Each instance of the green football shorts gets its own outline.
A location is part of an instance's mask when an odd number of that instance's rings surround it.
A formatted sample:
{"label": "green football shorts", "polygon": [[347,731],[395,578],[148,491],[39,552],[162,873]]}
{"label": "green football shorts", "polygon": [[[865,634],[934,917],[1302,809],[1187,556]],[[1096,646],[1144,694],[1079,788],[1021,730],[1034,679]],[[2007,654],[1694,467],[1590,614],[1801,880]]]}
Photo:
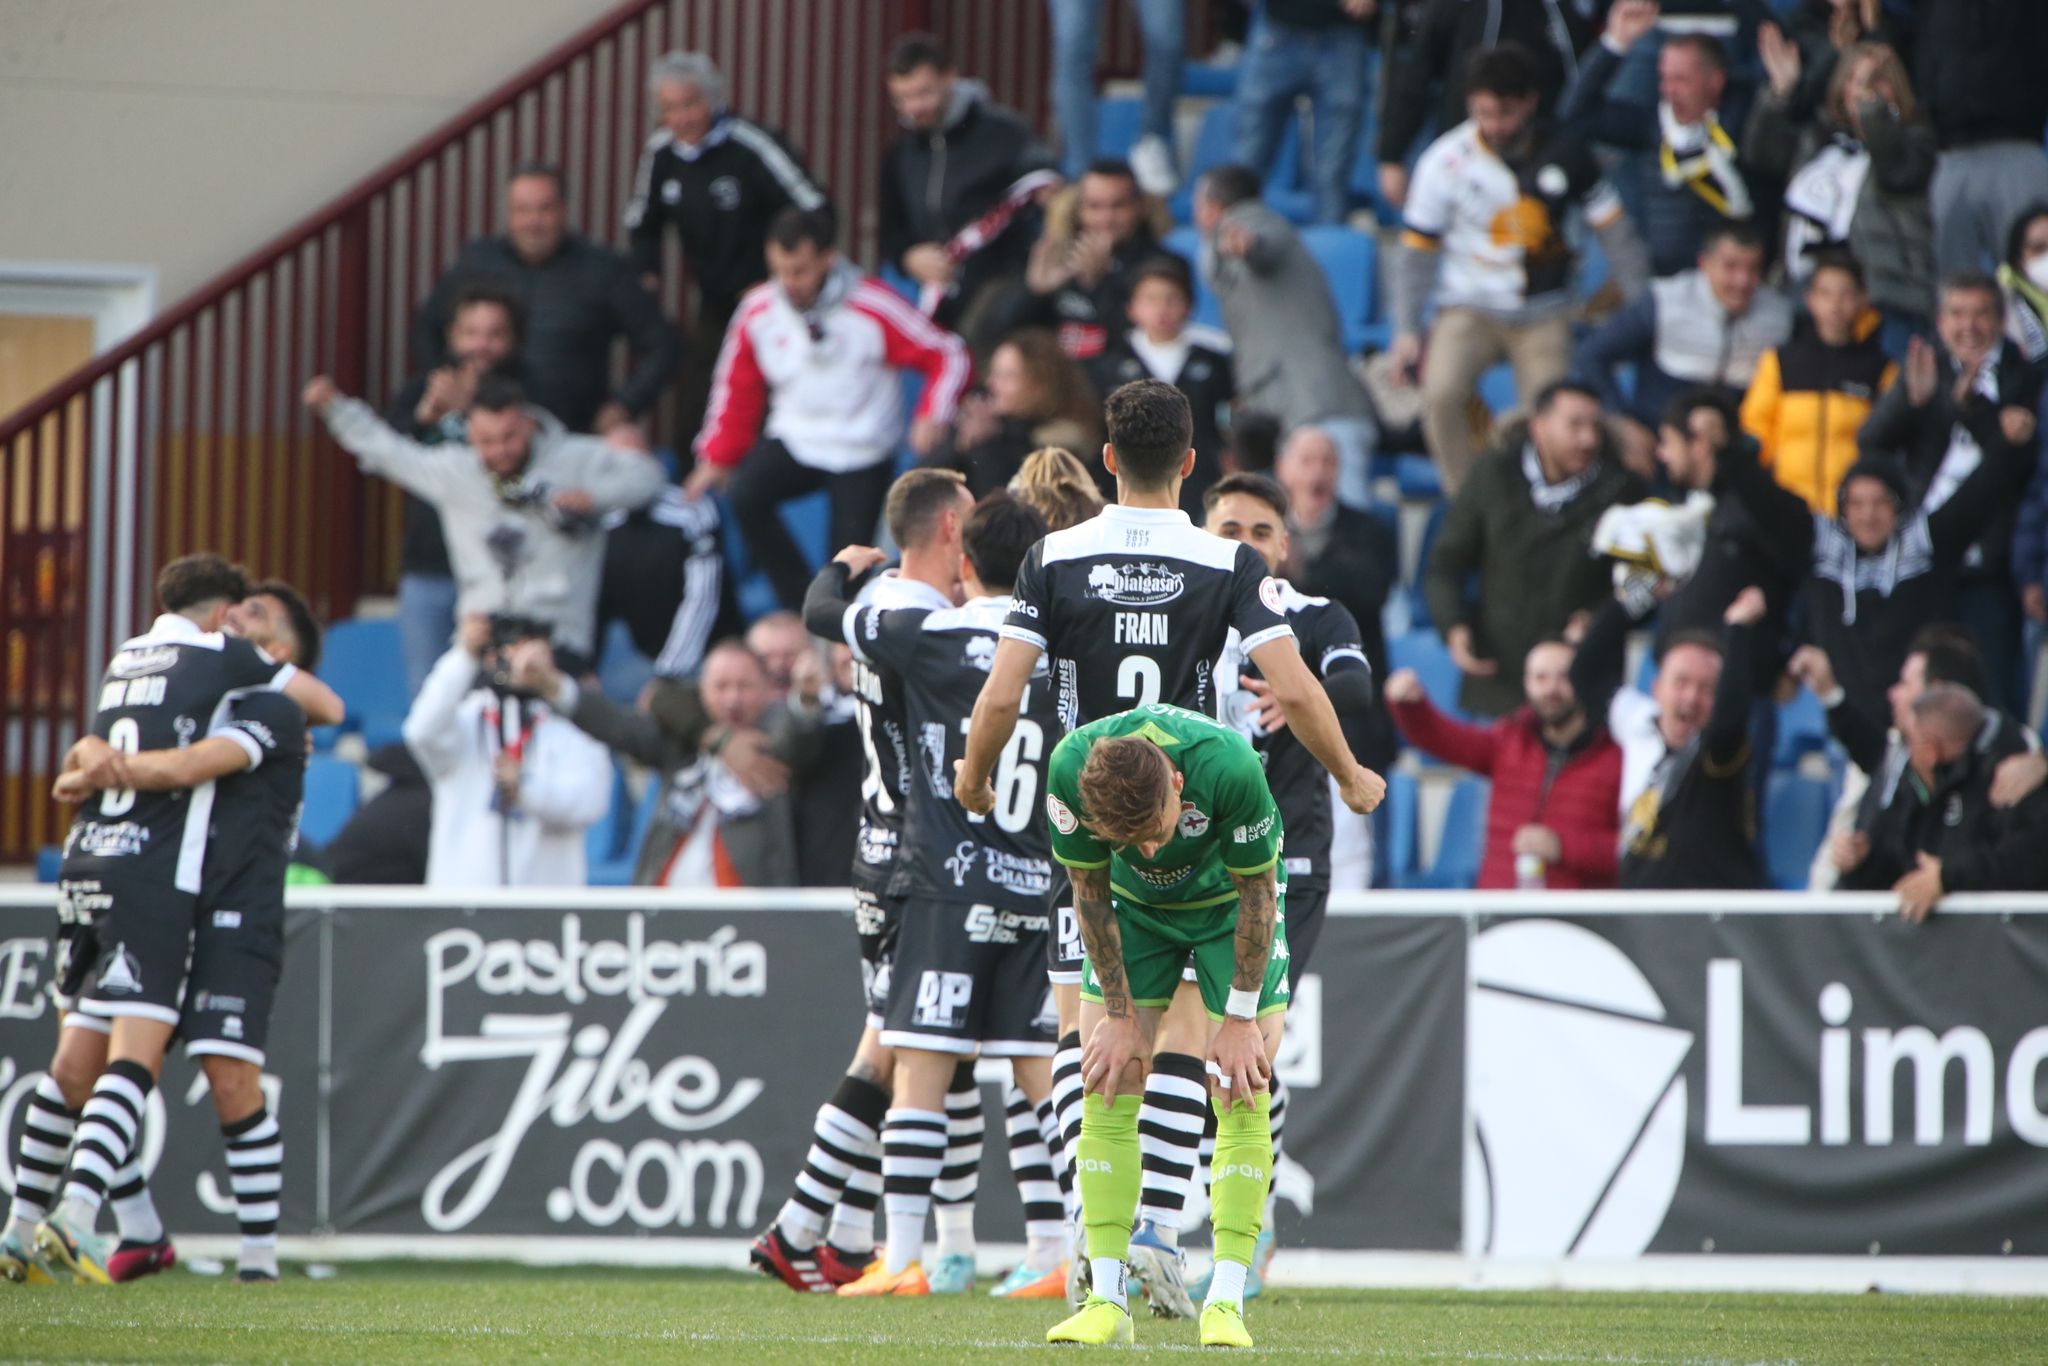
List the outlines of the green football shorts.
{"label": "green football shorts", "polygon": [[[1164,1010],[1183,978],[1183,969],[1191,966],[1206,1010],[1212,1019],[1223,1020],[1235,969],[1236,902],[1198,910],[1160,911],[1112,894],[1111,902],[1119,928],[1127,980],[1134,1006]],[[1256,1014],[1261,1018],[1286,1009],[1289,1002],[1284,886],[1278,897],[1279,914]],[[1081,999],[1099,1004],[1103,1000],[1092,960],[1084,960]]]}

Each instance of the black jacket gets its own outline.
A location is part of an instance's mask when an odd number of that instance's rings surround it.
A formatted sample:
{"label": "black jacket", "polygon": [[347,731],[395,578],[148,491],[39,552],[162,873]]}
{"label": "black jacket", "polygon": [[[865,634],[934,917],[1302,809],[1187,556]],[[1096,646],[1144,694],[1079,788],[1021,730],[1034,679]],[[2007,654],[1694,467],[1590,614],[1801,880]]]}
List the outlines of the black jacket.
{"label": "black jacket", "polygon": [[2022,141],[2040,147],[2048,112],[2048,9],[2037,0],[1942,0],[1917,6],[1914,90],[1934,126],[1943,149],[2004,140]]}
{"label": "black jacket", "polygon": [[1466,120],[1465,68],[1471,54],[1505,41],[1515,41],[1537,59],[1542,112],[1548,113],[1579,67],[1578,54],[1588,40],[1585,20],[1572,0],[1427,0],[1415,25],[1412,42],[1385,61],[1376,158],[1383,163],[1404,163],[1424,130],[1432,86],[1439,90],[1437,132],[1445,132]]}
{"label": "black jacket", "polygon": [[1712,492],[1716,502],[1708,521],[1706,542],[1698,568],[1668,598],[1657,613],[1659,638],[1692,629],[1722,630],[1724,612],[1745,587],[1763,588],[1768,604],[1767,617],[1754,628],[1754,685],[1766,691],[1781,670],[1786,651],[1789,615],[1801,585],[1811,570],[1812,516],[1805,502],[1760,467],[1755,439],[1739,433],[1730,448],[1720,453]]}
{"label": "black jacket", "polygon": [[635,265],[643,276],[661,272],[663,234],[671,226],[679,238],[686,267],[699,286],[704,314],[729,319],[742,293],[766,278],[764,244],[769,223],[779,211],[792,206],[808,210],[831,207],[827,194],[806,169],[799,153],[778,133],[728,113],[719,118],[699,146],[684,150],[664,127],[648,140],[624,217]]}
{"label": "black jacket", "polygon": [[[935,132],[906,131],[884,151],[880,167],[879,238],[882,259],[901,269],[906,250],[922,243],[941,244],[1003,202],[1010,187],[1030,171],[1053,169],[1056,160],[1021,115],[989,101],[979,82],[958,80],[952,104]],[[953,299],[937,316],[950,324],[961,301],[971,299],[987,282],[1021,273],[1041,215],[1028,206],[989,244],[966,258]]]}
{"label": "black jacket", "polygon": [[1221,476],[1222,425],[1236,390],[1229,352],[1194,340],[1177,376],[1153,375],[1126,340],[1122,338],[1088,363],[1088,373],[1097,394],[1104,397],[1123,384],[1147,377],[1170,382],[1187,398],[1192,411],[1193,445],[1197,457],[1195,469],[1182,486],[1181,505],[1198,524],[1203,520],[1202,494]]}
{"label": "black jacket", "polygon": [[1066,354],[1085,363],[1102,355],[1105,350],[1123,339],[1128,330],[1129,275],[1138,264],[1165,251],[1149,228],[1141,224],[1138,231],[1113,249],[1107,269],[1092,287],[1085,287],[1077,280],[1070,280],[1049,294],[1036,294],[1022,278],[1007,289],[990,330],[1000,337],[1025,327],[1040,327],[1055,331]]}
{"label": "black jacket", "polygon": [[1346,734],[1360,763],[1383,773],[1394,757],[1394,732],[1386,710],[1381,686],[1389,673],[1381,612],[1399,581],[1398,550],[1393,532],[1374,515],[1339,505],[1321,554],[1310,560],[1301,554],[1298,538],[1296,557],[1286,576],[1300,593],[1328,598],[1344,606],[1355,620],[1374,681],[1370,706],[1359,725],[1346,725]]}
{"label": "black jacket", "polygon": [[2007,718],[1993,712],[1971,747],[1957,760],[1936,770],[1931,788],[1906,762],[1902,747],[1894,747],[1883,768],[1875,773],[1856,827],[1869,838],[1870,850],[1863,862],[1840,879],[1843,890],[1887,890],[1916,866],[1921,852],[1941,859],[1944,892],[2029,891],[2048,889],[2048,789],[2038,789],[2012,809],[1992,806],[1989,790],[1999,761],[2026,748],[2024,735]]}
{"label": "black jacket", "polygon": [[[446,361],[445,335],[454,300],[465,285],[485,282],[504,288],[520,300],[525,314],[522,350],[531,378],[528,397],[560,418],[570,431],[588,431],[599,408],[614,398],[637,416],[653,406],[681,359],[681,338],[627,257],[571,233],[552,257],[534,266],[522,261],[504,236],[479,239],[467,245],[413,317],[410,351],[417,369],[430,369]],[[626,381],[615,392],[609,382],[612,343],[622,337],[630,344],[635,363]]]}

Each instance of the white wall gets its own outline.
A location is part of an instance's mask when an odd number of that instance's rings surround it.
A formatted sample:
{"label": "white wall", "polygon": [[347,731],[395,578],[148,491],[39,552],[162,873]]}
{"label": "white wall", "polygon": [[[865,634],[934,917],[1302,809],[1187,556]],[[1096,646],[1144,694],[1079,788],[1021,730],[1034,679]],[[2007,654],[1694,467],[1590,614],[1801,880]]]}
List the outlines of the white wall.
{"label": "white wall", "polygon": [[597,0],[0,0],[0,261],[145,264],[156,269],[160,303],[170,304],[312,210],[603,12]]}

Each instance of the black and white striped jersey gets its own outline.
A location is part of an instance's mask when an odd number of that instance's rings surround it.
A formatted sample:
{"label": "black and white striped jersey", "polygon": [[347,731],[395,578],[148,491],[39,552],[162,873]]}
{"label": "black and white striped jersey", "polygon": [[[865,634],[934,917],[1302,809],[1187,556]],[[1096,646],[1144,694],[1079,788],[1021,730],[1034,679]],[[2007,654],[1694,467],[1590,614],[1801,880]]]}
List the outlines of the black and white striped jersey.
{"label": "black and white striped jersey", "polygon": [[852,669],[856,716],[863,749],[862,810],[855,850],[854,875],[857,885],[879,889],[890,875],[902,830],[904,804],[910,785],[913,758],[906,730],[904,681],[890,665],[865,653],[859,633],[868,625],[856,619],[861,609],[871,607],[881,612],[909,609],[932,611],[953,606],[946,594],[928,584],[903,578],[892,568],[865,584],[846,616],[842,634],[854,653]]}
{"label": "black and white striped jersey", "polygon": [[1214,670],[1231,628],[1236,628],[1246,651],[1291,633],[1281,609],[1281,588],[1256,550],[1197,529],[1183,511],[1110,506],[1093,519],[1047,536],[1025,556],[1001,635],[1037,646],[1050,657],[1058,714],[1065,730],[1141,705],[1165,703],[1215,716],[1219,706]]}
{"label": "black and white striped jersey", "polygon": [[218,780],[204,870],[201,909],[263,910],[281,907],[286,872],[296,846],[310,751],[310,732],[306,716],[293,700],[268,688],[230,695],[224,716],[210,733],[238,744],[251,757],[248,769]]}
{"label": "black and white striped jersey", "polygon": [[904,846],[920,855],[898,860],[888,890],[898,895],[1040,912],[1055,875],[1042,809],[1043,767],[1061,734],[1043,659],[1026,690],[1017,723],[992,775],[997,805],[987,817],[971,814],[953,796],[954,763],[964,757],[969,717],[989,671],[1009,599],[991,596],[935,612],[855,606],[848,616],[848,639],[857,641],[857,654],[905,681],[905,720],[913,757],[903,830]]}
{"label": "black and white striped jersey", "polygon": [[[1241,676],[1259,677],[1259,670],[1251,663],[1234,632],[1219,670],[1223,717],[1250,740],[1264,762],[1268,785],[1280,810],[1286,834],[1283,858],[1289,886],[1327,887],[1333,833],[1329,774],[1288,726],[1271,733],[1262,732],[1247,707],[1251,698],[1240,682]],[[1328,598],[1306,595],[1281,579],[1281,602],[1303,658],[1320,682],[1346,672],[1370,670],[1356,622],[1348,608]]]}
{"label": "black and white striped jersey", "polygon": [[[282,687],[296,670],[278,664],[244,639],[200,631],[188,618],[168,613],[157,618],[148,632],[125,642],[110,660],[101,682],[91,733],[123,752],[179,749],[207,736],[225,715],[231,694],[244,689]],[[214,797],[213,782],[187,789],[159,792],[105,789],[81,805],[65,841],[62,875],[65,879],[117,876],[196,894],[200,888]]]}

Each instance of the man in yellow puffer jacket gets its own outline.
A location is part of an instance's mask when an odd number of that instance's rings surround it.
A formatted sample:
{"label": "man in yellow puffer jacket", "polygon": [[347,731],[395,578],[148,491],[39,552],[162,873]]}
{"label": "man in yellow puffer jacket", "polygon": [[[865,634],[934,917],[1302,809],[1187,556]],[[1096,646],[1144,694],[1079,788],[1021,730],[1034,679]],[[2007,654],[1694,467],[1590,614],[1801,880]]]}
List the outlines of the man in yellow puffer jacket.
{"label": "man in yellow puffer jacket", "polygon": [[1837,488],[1844,472],[1858,460],[1857,435],[1880,393],[1892,383],[1897,367],[1886,358],[1878,342],[1879,314],[1869,307],[1861,266],[1847,250],[1829,249],[1819,253],[1805,293],[1806,314],[1797,321],[1791,340],[1763,355],[1740,409],[1741,426],[1761,443],[1760,460],[1781,485],[1801,495],[1816,512],[1833,517]]}

